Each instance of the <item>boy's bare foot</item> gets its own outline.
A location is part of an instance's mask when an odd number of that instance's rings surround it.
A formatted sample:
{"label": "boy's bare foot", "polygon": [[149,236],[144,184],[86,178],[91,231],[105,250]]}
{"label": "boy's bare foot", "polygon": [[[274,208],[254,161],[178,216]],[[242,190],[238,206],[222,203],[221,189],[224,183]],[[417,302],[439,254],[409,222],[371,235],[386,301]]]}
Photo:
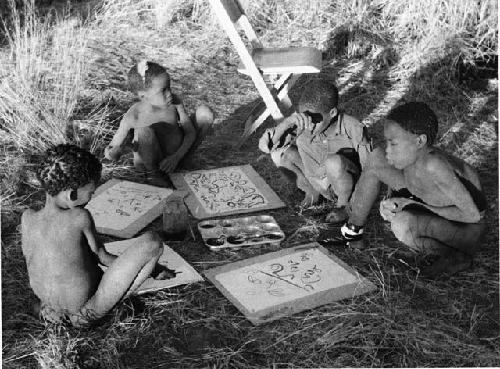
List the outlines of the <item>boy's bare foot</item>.
{"label": "boy's bare foot", "polygon": [[318,203],[320,196],[321,195],[317,192],[306,192],[304,198],[301,203],[301,207],[305,208],[309,208],[309,207]]}
{"label": "boy's bare foot", "polygon": [[345,206],[340,206],[342,207],[337,207],[332,210],[326,217],[326,222],[333,224],[336,224],[343,223],[348,219],[348,215]]}
{"label": "boy's bare foot", "polygon": [[424,268],[422,272],[422,276],[429,278],[435,278],[443,274],[450,276],[470,268],[472,265],[472,257],[464,253],[458,251],[449,254],[440,256],[436,261],[429,266]]}
{"label": "boy's bare foot", "polygon": [[152,185],[157,187],[170,188],[174,188],[173,184],[169,178],[169,177],[163,174],[158,172],[159,173],[154,173],[147,176],[146,178],[148,183]]}

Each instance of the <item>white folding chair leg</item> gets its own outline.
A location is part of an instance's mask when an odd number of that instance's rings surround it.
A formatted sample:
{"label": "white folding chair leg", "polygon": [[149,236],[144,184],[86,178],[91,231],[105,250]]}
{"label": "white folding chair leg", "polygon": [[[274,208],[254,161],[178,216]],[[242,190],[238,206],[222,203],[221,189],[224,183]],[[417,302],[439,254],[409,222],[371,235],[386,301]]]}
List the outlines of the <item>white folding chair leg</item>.
{"label": "white folding chair leg", "polygon": [[[245,128],[242,136],[236,145],[237,148],[241,147],[245,140],[271,115],[271,111],[264,103],[260,103],[249,115],[245,122]],[[299,74],[285,74],[274,83],[274,88],[279,91],[276,97],[280,106],[280,111],[288,113],[288,112],[292,106],[292,103],[288,95],[288,93],[291,88],[296,82],[300,76]],[[285,118],[278,119],[274,118],[276,124],[280,123]],[[257,118],[255,117],[259,114]]]}
{"label": "white folding chair leg", "polygon": [[288,82],[289,78],[293,77],[292,76],[292,73],[287,73],[282,75],[275,81],[273,86],[276,91],[279,92],[284,85]]}

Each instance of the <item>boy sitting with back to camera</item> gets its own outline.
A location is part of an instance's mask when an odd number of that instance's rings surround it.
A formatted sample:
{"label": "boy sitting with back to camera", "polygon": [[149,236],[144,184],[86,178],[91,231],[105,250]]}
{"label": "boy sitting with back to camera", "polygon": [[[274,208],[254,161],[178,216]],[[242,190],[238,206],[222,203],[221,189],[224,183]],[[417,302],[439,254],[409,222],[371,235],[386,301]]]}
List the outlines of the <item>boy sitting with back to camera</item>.
{"label": "boy sitting with back to camera", "polygon": [[288,117],[276,127],[265,131],[259,142],[259,148],[266,153],[270,153],[274,163],[279,167],[288,178],[295,180],[298,188],[306,193],[302,205],[307,206],[314,205],[322,194],[329,201],[337,197],[336,206],[325,219],[330,223],[339,223],[345,221],[348,216],[346,208],[358,177],[372,148],[367,132],[366,127],[355,118],[339,111],[338,106],[338,91],[335,85],[325,80],[315,79],[306,84],[297,106],[297,112]]}
{"label": "boy sitting with back to camera", "polygon": [[[78,326],[83,325],[101,318],[113,308],[120,300],[134,292],[149,276],[159,279],[173,278],[176,272],[156,263],[163,252],[163,245],[157,236],[149,232],[135,239],[135,244],[127,249],[119,256],[108,253],[98,238],[92,216],[84,207],[89,201],[101,176],[101,165],[97,158],[89,152],[72,145],[59,145],[46,152],[37,174],[46,195],[45,207],[38,211],[27,209],[21,217],[22,249],[27,264],[30,286],[41,302],[34,307],[43,319],[54,322],[66,322]],[[99,263],[108,267],[105,273],[99,268]]]}
{"label": "boy sitting with back to camera", "polygon": [[427,255],[438,255],[437,261],[423,271],[429,278],[442,273],[452,274],[470,267],[473,255],[480,246],[485,228],[484,215],[487,203],[476,171],[467,163],[434,147],[438,129],[438,120],[435,114],[424,102],[410,102],[395,108],[389,113],[384,124],[384,134],[387,145],[385,152],[378,148],[373,151],[368,163],[359,180],[351,200],[351,213],[348,221],[341,229],[343,242],[350,242],[361,240],[364,226],[371,208],[378,195],[380,183],[385,183],[391,190],[390,197],[380,202],[380,213],[384,220],[390,222],[392,231],[397,238],[413,251]]}
{"label": "boy sitting with back to camera", "polygon": [[131,68],[128,74],[128,79],[131,90],[138,95],[140,101],[134,104],[124,115],[112,140],[105,150],[105,157],[110,160],[118,160],[122,152],[125,141],[130,130],[134,130],[133,143],[133,160],[135,168],[151,175],[153,180],[163,185],[161,172],[167,174],[173,172],[199,145],[214,122],[214,114],[208,106],[202,105],[197,108],[195,114],[191,118],[187,115],[182,102],[178,96],[173,94],[170,88],[170,77],[164,67],[152,62],[142,61]]}

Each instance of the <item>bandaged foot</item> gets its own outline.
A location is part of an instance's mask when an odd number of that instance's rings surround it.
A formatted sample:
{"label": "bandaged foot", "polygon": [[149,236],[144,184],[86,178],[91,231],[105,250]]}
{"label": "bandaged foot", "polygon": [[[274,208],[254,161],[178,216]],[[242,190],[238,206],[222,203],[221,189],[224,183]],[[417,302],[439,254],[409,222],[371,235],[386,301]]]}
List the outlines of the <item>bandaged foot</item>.
{"label": "bandaged foot", "polygon": [[348,246],[359,249],[364,247],[364,243],[363,236],[364,231],[363,227],[359,227],[352,224],[346,223],[341,228],[337,228],[332,230],[328,230],[324,232],[318,237],[317,241],[321,244],[327,246]]}

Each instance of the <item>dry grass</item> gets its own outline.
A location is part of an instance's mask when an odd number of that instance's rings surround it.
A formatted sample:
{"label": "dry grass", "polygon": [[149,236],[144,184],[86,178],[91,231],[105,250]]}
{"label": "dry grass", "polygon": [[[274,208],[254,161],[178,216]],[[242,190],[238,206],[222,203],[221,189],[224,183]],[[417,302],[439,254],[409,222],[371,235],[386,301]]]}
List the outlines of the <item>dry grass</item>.
{"label": "dry grass", "polygon": [[[87,23],[64,15],[43,20],[27,8],[26,19],[15,15],[9,34],[9,45],[3,50],[0,95],[2,206],[2,273],[3,365],[7,368],[190,368],[194,367],[241,368],[475,366],[500,366],[498,311],[498,104],[496,85],[479,89],[459,84],[453,74],[456,59],[496,51],[496,2],[486,1],[474,8],[475,1],[312,1],[308,2],[259,0],[243,2],[267,45],[300,44],[322,47],[326,57],[322,76],[336,80],[341,92],[341,107],[370,125],[376,136],[380,132],[379,121],[398,101],[420,99],[430,104],[440,118],[440,146],[471,162],[479,171],[490,205],[486,220],[490,231],[472,269],[453,277],[429,281],[421,278],[417,261],[407,255],[390,235],[374,208],[367,231],[368,246],[362,250],[343,248],[332,251],[378,286],[376,293],[328,305],[255,328],[208,282],[148,295],[118,306],[102,325],[88,331],[43,324],[29,313],[34,297],[29,288],[17,227],[22,209],[42,206],[44,199],[30,173],[31,157],[56,141],[72,140],[100,154],[121,115],[134,99],[126,90],[125,73],[135,60],[146,58],[163,63],[172,73],[173,89],[184,94],[189,112],[202,102],[215,107],[217,128],[200,148],[196,163],[201,168],[250,163],[289,206],[273,213],[288,236],[282,247],[314,239],[324,224],[320,216],[297,207],[302,195],[276,171],[269,159],[256,151],[256,133],[240,151],[230,143],[258,96],[250,80],[234,72],[239,60],[211,16],[206,2],[199,0],[105,0]],[[273,250],[269,248],[213,253],[202,247],[198,239],[170,244],[199,271]],[[135,179],[129,156],[117,164],[106,163],[104,180],[112,176]],[[330,207],[326,204],[315,210],[323,215]],[[160,229],[160,221],[155,221],[148,229]]]}
{"label": "dry grass", "polygon": [[86,28],[81,25],[79,20],[74,18],[52,20],[48,16],[44,19],[38,17],[34,8],[34,0],[26,1],[23,13],[26,17],[22,22],[18,11],[12,11],[11,29],[7,33],[10,49],[10,54],[7,59],[2,61],[5,66],[0,91],[0,115],[3,121],[3,128],[7,134],[4,139],[13,143],[18,149],[32,153],[46,149],[52,143],[65,141],[66,128],[75,108],[85,75],[85,50],[87,39]]}

